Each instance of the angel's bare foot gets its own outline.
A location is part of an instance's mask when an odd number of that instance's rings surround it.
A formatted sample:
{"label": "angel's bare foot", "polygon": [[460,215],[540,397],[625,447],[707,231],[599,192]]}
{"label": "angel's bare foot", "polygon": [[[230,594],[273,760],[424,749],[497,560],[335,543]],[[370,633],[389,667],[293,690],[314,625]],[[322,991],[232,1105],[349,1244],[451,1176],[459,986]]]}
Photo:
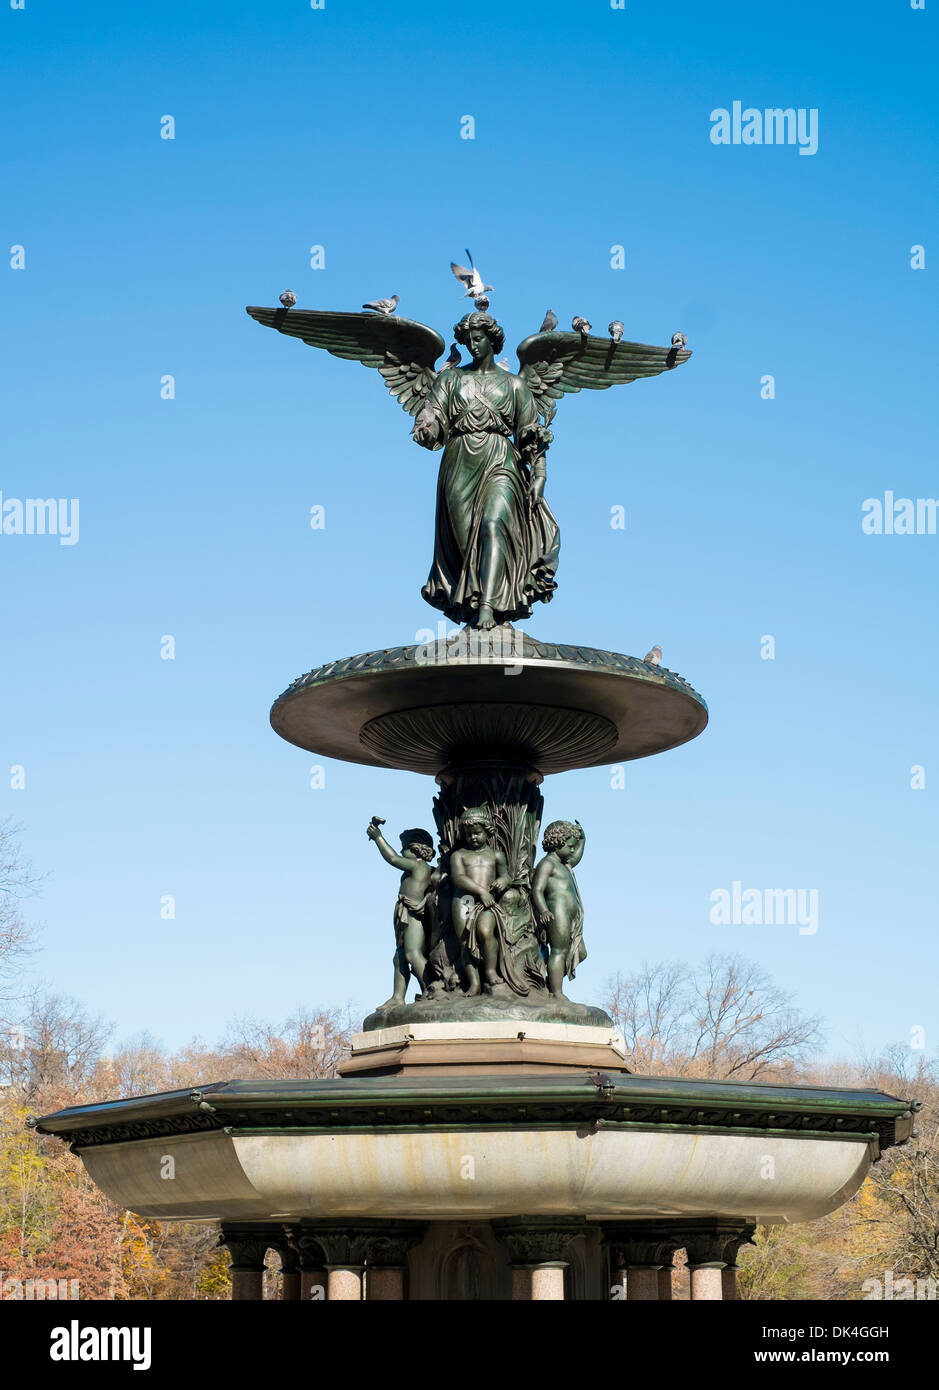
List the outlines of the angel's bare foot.
{"label": "angel's bare foot", "polygon": [[489,630],[495,627],[496,625],[492,608],[488,605],[481,605],[479,609],[476,624],[477,628],[483,630]]}

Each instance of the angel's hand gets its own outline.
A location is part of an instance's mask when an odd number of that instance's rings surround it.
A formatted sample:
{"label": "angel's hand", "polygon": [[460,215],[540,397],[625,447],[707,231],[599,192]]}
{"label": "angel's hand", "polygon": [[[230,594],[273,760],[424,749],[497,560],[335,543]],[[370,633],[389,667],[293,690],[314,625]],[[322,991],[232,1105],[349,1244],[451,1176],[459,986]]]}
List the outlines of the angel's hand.
{"label": "angel's hand", "polygon": [[424,447],[433,448],[437,441],[438,431],[437,421],[433,412],[425,407],[420,410],[416,417],[412,433],[416,442]]}
{"label": "angel's hand", "polygon": [[545,482],[545,475],[539,474],[533,477],[531,481],[529,493],[530,506],[535,507],[542,501],[544,492]]}

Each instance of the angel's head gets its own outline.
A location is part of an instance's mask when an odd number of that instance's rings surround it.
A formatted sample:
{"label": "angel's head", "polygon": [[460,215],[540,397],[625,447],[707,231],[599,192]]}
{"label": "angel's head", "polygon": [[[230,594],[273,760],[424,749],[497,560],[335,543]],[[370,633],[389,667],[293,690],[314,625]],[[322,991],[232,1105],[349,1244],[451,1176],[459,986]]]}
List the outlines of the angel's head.
{"label": "angel's head", "polygon": [[454,327],[454,338],[460,344],[466,347],[475,361],[502,353],[505,337],[503,329],[490,314],[477,311],[469,313],[458,323]]}

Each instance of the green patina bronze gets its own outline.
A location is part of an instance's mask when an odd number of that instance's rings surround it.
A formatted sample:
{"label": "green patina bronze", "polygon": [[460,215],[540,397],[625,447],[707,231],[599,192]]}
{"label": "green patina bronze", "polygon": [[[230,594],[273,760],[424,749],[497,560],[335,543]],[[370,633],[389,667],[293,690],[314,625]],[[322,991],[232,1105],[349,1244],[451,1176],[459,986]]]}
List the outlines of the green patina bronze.
{"label": "green patina bronze", "polygon": [[[510,626],[553,597],[561,535],[545,496],[550,426],[564,394],[609,388],[668,371],[689,359],[680,334],[669,348],[549,331],[529,336],[519,345],[517,373],[497,363],[506,335],[489,312],[468,312],[453,331],[470,356],[468,364],[436,366],[446,344],[433,329],[390,313],[346,313],[250,307],[253,319],[308,344],[375,369],[413,420],[412,438],[424,449],[440,451],[433,558],[423,598],[465,629],[455,639],[332,662],[293,683],[272,709],[272,725],[284,738],[320,754],[433,774],[440,789],[434,804],[438,843],[425,831],[404,832],[399,853],[385,839],[374,816],[366,833],[401,878],[394,904],[393,992],[365,1021],[365,1031],[414,1021],[459,1023],[509,1019],[610,1025],[605,1011],[569,1000],[562,987],[585,958],[583,907],[574,871],[584,852],[585,834],[577,822],[555,821],[544,831],[544,856],[536,866],[544,802],[540,789],[545,773],[650,755],[683,742],[701,732],[708,716],[702,699],[674,672],[615,653],[540,643]],[[406,998],[411,979],[419,991],[412,1004]]]}
{"label": "green patina bronze", "polygon": [[519,373],[507,371],[495,362],[504,345],[504,330],[489,313],[469,313],[454,328],[455,338],[469,350],[472,361],[466,366],[434,368],[446,345],[440,335],[425,325],[392,315],[277,309],[249,306],[246,312],[259,322],[333,354],[377,369],[406,411],[416,417],[412,432],[416,443],[430,450],[444,449],[439,472],[433,563],[422,596],[449,618],[484,630],[531,615],[532,604],[552,599],[560,545],[558,526],[544,498],[547,450],[553,438],[549,427],[561,396],[587,389],[605,389],[673,369],[691,357],[690,351],[559,332],[537,333],[518,346]]}

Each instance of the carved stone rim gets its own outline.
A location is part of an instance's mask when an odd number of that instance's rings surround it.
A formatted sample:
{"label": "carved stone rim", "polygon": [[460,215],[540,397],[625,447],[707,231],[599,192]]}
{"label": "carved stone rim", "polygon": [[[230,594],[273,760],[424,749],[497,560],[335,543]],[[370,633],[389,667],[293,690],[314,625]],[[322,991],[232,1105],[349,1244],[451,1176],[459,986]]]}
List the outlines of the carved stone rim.
{"label": "carved stone rim", "polygon": [[[521,650],[516,657],[510,648],[508,656],[502,655],[501,664],[511,666],[516,662],[559,663],[578,663],[587,667],[640,677],[689,695],[707,711],[707,705],[702,695],[676,672],[621,653],[575,644],[562,644],[542,642],[519,630],[511,629],[514,638],[520,640]],[[421,665],[449,668],[479,664],[479,659],[472,656],[448,658],[445,644],[435,641],[413,646],[399,646],[337,659],[323,664],[296,678],[274,703],[273,709],[283,700],[298,691],[328,681],[348,678],[368,671],[401,669]],[[499,664],[499,659],[493,658],[492,664]],[[479,638],[484,651],[486,642]]]}
{"label": "carved stone rim", "polygon": [[180,1135],[235,1133],[416,1129],[565,1128],[667,1129],[706,1133],[769,1133],[792,1138],[877,1141],[880,1149],[907,1142],[912,1126],[911,1102],[878,1092],[830,1091],[755,1084],[681,1082],[668,1079],[616,1076],[601,1091],[589,1073],[568,1076],[481,1078],[448,1078],[445,1088],[438,1078],[351,1079],[267,1085],[247,1082],[214,1083],[200,1090],[73,1108],[44,1117],[34,1124],[39,1133],[56,1135],[78,1149]]}
{"label": "carved stone rim", "polygon": [[[700,734],[708,722],[707,704],[689,684],[673,672],[622,654],[586,647],[538,642],[511,628],[511,645],[479,646],[477,654],[456,655],[445,642],[380,650],[327,663],[297,678],[275,702],[270,715],[272,727],[283,739],[314,754],[356,763],[436,774],[450,755],[446,721],[457,727],[461,710],[491,706],[494,737],[518,727],[516,757],[542,758],[541,771],[555,772],[629,761],[675,748]],[[611,740],[603,736],[606,729],[616,732]]]}

